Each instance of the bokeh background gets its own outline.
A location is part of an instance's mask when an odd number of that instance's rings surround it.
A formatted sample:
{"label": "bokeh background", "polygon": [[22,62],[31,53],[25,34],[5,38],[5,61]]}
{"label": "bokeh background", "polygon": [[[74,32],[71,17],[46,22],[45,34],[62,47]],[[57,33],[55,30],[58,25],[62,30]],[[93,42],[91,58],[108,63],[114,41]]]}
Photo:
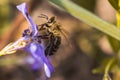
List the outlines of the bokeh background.
{"label": "bokeh background", "polygon": [[[104,61],[105,64],[106,58],[110,59],[113,55],[113,52],[105,34],[78,20],[72,16],[61,9],[48,2],[47,0],[1,0],[0,3],[0,49],[1,49],[7,45],[7,44],[16,40],[20,37],[21,37],[23,30],[29,27],[28,23],[27,22],[24,18],[22,14],[16,9],[16,5],[17,5],[23,2],[26,2],[29,8],[29,12],[36,24],[40,24],[44,22],[44,21],[45,20],[38,17],[41,13],[42,14],[48,15],[48,17],[56,16],[57,18],[57,22],[59,22],[63,27],[65,29],[71,34],[69,35],[68,36],[68,40],[71,42],[66,41],[64,37],[62,37],[62,43],[59,49],[56,53],[55,55],[51,56],[51,61],[54,67],[55,67],[55,71],[51,78],[48,80],[102,80],[104,66],[98,70],[96,72],[96,68],[99,68]],[[23,51],[19,51],[15,54],[2,56],[0,56],[0,80],[39,80],[41,75],[43,75],[39,70],[35,71],[34,72],[31,68],[32,60],[33,62],[31,55]],[[115,11],[111,6],[108,1],[109,0],[72,0],[72,1],[86,9],[105,20],[111,23],[115,24]],[[70,47],[70,43],[72,44],[72,47]]]}

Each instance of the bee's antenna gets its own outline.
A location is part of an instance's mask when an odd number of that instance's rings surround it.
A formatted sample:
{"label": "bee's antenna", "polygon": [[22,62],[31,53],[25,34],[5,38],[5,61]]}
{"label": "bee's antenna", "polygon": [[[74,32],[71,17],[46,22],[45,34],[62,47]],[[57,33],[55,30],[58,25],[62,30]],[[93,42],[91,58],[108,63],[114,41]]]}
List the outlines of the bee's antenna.
{"label": "bee's antenna", "polygon": [[40,14],[40,16],[38,16],[38,17],[47,19],[48,21],[48,16],[44,14]]}

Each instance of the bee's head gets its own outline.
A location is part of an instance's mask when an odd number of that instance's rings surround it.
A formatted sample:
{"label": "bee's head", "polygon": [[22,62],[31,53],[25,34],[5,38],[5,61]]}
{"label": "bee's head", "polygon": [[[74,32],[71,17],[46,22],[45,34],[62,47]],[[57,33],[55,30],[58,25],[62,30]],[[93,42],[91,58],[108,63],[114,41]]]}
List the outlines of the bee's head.
{"label": "bee's head", "polygon": [[54,23],[55,21],[55,16],[51,17],[48,21],[48,23]]}

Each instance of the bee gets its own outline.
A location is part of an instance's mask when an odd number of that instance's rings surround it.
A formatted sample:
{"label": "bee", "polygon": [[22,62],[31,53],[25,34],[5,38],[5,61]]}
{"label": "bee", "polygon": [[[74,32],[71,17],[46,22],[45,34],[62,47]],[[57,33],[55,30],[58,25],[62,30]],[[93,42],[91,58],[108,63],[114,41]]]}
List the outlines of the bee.
{"label": "bee", "polygon": [[47,46],[45,50],[45,54],[46,56],[50,56],[54,54],[56,51],[57,53],[57,51],[59,48],[61,44],[61,34],[64,36],[67,41],[68,41],[67,37],[66,37],[65,33],[70,34],[64,29],[63,29],[61,25],[56,21],[56,17],[54,16],[53,16],[49,18],[47,18],[49,17],[43,14],[40,14],[42,15],[38,17],[43,18],[44,18],[48,21],[42,24],[38,25],[38,31],[45,31],[46,35],[41,35],[41,38],[44,39],[48,39],[49,41]]}

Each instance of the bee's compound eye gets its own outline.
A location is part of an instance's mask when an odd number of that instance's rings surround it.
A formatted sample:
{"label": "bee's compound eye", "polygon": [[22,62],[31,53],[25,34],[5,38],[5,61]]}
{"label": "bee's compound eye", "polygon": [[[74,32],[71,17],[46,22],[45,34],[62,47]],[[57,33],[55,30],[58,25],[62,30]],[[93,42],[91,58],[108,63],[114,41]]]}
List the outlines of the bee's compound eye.
{"label": "bee's compound eye", "polygon": [[55,21],[55,17],[51,17],[48,22],[49,23],[51,23]]}

